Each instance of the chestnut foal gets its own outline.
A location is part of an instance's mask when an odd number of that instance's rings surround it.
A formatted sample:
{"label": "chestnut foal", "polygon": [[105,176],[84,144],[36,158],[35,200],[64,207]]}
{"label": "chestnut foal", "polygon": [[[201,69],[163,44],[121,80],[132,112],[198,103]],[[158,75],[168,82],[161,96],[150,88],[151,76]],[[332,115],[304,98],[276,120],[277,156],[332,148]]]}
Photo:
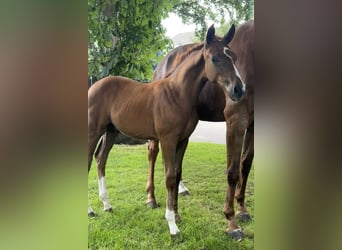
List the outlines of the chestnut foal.
{"label": "chestnut foal", "polygon": [[[103,202],[105,210],[111,211],[112,207],[109,202],[106,188],[105,167],[108,154],[119,131],[129,136],[144,139],[151,139],[160,141],[164,162],[167,193],[166,211],[165,215],[171,235],[175,236],[180,232],[176,223],[176,218],[179,218],[178,209],[178,185],[181,178],[183,156],[188,143],[188,139],[198,122],[198,116],[196,110],[196,104],[198,96],[205,83],[209,81],[222,87],[233,101],[239,101],[244,97],[245,87],[233,62],[234,54],[226,45],[232,40],[234,33],[233,28],[220,40],[216,39],[214,26],[211,26],[208,30],[204,47],[194,46],[192,56],[185,59],[179,67],[165,79],[147,84],[142,84],[127,78],[116,76],[103,78],[92,86],[88,91],[88,171],[89,173],[94,152],[98,165],[99,195]],[[93,216],[94,212],[88,203],[88,215]],[[97,143],[103,134],[103,141],[96,151]]]}

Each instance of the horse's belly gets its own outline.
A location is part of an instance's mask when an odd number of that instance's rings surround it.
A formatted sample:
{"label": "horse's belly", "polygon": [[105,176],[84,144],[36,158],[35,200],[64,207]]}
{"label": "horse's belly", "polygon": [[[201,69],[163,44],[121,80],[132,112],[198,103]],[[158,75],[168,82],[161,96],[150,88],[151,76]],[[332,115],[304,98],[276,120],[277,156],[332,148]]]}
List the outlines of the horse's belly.
{"label": "horse's belly", "polygon": [[119,131],[128,136],[137,138],[142,139],[157,139],[156,136],[155,132],[153,128],[153,124],[152,120],[145,117],[136,116],[128,114],[126,114],[122,116],[112,116],[112,122],[113,124]]}

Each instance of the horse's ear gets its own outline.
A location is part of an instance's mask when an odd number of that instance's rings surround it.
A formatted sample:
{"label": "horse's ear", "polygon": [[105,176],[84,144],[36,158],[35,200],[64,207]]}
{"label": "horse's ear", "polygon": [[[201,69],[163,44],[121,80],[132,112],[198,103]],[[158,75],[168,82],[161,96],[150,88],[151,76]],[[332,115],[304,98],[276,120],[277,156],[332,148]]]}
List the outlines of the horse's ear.
{"label": "horse's ear", "polygon": [[214,39],[215,37],[215,31],[214,24],[210,26],[207,32],[206,39],[206,45],[210,44]]}
{"label": "horse's ear", "polygon": [[235,26],[233,23],[231,27],[229,30],[224,36],[222,40],[222,41],[224,45],[228,45],[230,43],[234,36],[235,32]]}

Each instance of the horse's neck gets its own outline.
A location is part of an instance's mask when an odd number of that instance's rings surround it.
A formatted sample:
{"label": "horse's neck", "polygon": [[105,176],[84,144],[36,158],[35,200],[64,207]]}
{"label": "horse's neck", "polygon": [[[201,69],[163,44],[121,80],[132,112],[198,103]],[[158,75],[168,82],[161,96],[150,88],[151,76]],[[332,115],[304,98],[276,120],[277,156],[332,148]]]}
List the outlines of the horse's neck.
{"label": "horse's neck", "polygon": [[204,84],[207,80],[204,71],[205,62],[202,54],[202,50],[195,52],[193,56],[188,58],[180,65],[175,73],[173,78],[173,82],[179,87],[180,93],[194,103],[196,101],[202,88],[203,88]]}

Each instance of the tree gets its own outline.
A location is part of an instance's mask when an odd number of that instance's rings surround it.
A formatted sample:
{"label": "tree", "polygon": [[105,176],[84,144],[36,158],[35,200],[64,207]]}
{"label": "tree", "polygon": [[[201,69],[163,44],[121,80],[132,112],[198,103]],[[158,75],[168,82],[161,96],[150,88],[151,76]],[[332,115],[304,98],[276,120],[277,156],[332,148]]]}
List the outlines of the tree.
{"label": "tree", "polygon": [[156,63],[156,56],[158,52],[167,49],[171,44],[169,40],[165,37],[165,31],[161,24],[161,20],[165,18],[172,6],[168,1],[162,0],[157,1],[135,0],[88,0],[88,76],[91,77],[101,78],[110,74],[120,75],[139,80],[147,80],[151,79],[152,71],[152,65]]}
{"label": "tree", "polygon": [[172,46],[172,42],[165,37],[165,31],[161,24],[162,19],[166,18],[169,12],[173,12],[180,16],[185,23],[195,23],[197,35],[203,40],[207,27],[206,23],[209,21],[231,24],[233,22],[237,24],[242,20],[252,19],[254,9],[254,5],[252,0],[237,1],[233,0],[157,0],[150,1],[143,0],[88,0],[88,77],[95,77],[98,79],[108,75],[122,75],[133,79],[147,81],[151,80],[153,71],[152,67],[162,58],[157,56],[169,50]]}
{"label": "tree", "polygon": [[245,0],[241,1],[231,0],[183,0],[173,6],[172,11],[176,14],[181,17],[184,23],[192,23],[196,24],[196,34],[200,40],[203,40],[207,29],[208,29],[207,24],[210,21],[217,23],[218,22],[222,25],[229,26],[234,23],[237,24],[252,19],[254,16],[254,0]]}

